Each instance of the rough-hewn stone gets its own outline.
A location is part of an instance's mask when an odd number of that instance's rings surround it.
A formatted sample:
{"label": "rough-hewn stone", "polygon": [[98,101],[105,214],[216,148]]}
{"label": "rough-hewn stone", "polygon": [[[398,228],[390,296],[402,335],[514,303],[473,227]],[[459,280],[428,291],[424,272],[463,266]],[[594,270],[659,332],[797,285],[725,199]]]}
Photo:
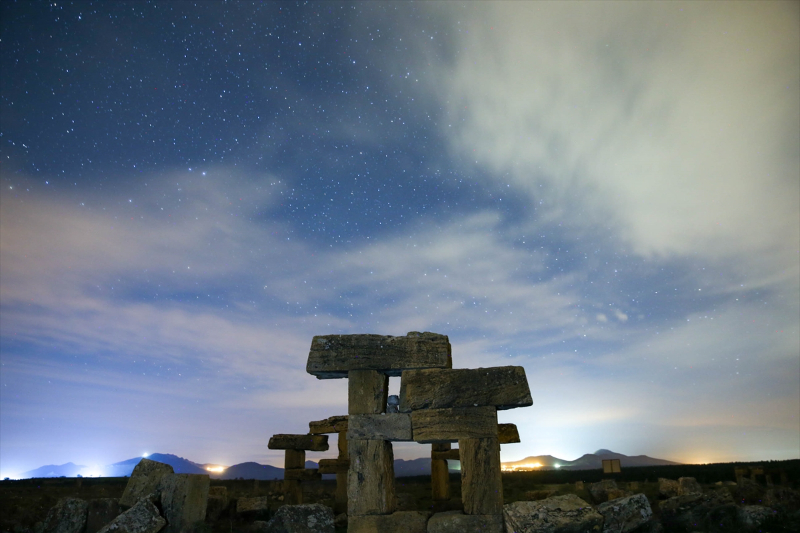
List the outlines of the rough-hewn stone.
{"label": "rough-hewn stone", "polygon": [[598,505],[596,509],[604,518],[603,533],[629,533],[649,521],[653,514],[649,502],[644,494],[636,494],[634,495],[612,500]]}
{"label": "rough-hewn stone", "polygon": [[403,370],[427,368],[452,368],[450,343],[447,336],[428,332],[409,332],[405,337],[374,335],[337,335],[315,336],[312,341],[306,371],[320,379],[345,378],[350,370],[376,370],[392,376],[399,376]]}
{"label": "rough-hewn stone", "polygon": [[506,423],[508,424],[498,424],[498,438],[500,445],[504,444],[519,443],[521,442],[518,431],[517,426],[514,424]]}
{"label": "rough-hewn stone", "polygon": [[134,469],[119,501],[121,508],[128,508],[134,505],[142,498],[154,491],[159,484],[163,476],[174,473],[173,468],[169,465],[144,458],[139,461]]}
{"label": "rough-hewn stone", "polygon": [[206,511],[206,521],[212,522],[217,520],[228,506],[228,498],[227,487],[223,486],[211,486],[209,489],[208,499]]}
{"label": "rough-hewn stone", "polygon": [[236,511],[240,514],[245,514],[269,510],[269,496],[262,496],[260,497],[240,497],[236,502]]}
{"label": "rough-hewn stone", "polygon": [[503,518],[502,514],[496,515],[466,515],[461,511],[456,510],[433,514],[428,522],[427,533],[464,533],[469,532],[492,533],[503,533]]}
{"label": "rough-hewn stone", "polygon": [[86,526],[84,533],[96,533],[120,514],[121,510],[119,504],[119,500],[114,498],[102,498],[98,499],[93,499],[88,501],[88,512]]}
{"label": "rough-hewn stone", "polygon": [[455,442],[460,439],[473,438],[488,438],[497,436],[497,415],[494,407],[473,407],[467,408],[427,409],[412,412],[411,417],[414,442],[427,443],[440,441],[447,442]]}
{"label": "rough-hewn stone", "polygon": [[417,511],[400,511],[387,515],[349,516],[347,533],[426,533],[427,524],[429,514]]}
{"label": "rough-hewn stone", "polygon": [[539,501],[520,501],[505,505],[503,509],[506,533],[582,533],[599,531],[603,523],[603,517],[586,502],[574,495],[557,496]]}
{"label": "rough-hewn stone", "polygon": [[38,533],[82,533],[86,525],[89,506],[87,502],[81,499],[68,497],[60,499],[49,511]]}
{"label": "rough-hewn stone", "polygon": [[349,468],[349,459],[341,459],[338,458],[334,459],[320,459],[318,463],[319,465],[319,474],[336,474],[342,472],[346,472]]}
{"label": "rough-hewn stone", "polygon": [[671,498],[679,495],[679,486],[678,481],[664,478],[658,478],[659,498]]}
{"label": "rough-hewn stone", "polygon": [[159,487],[162,513],[168,524],[164,529],[164,533],[180,533],[197,522],[201,522],[205,520],[210,480],[209,475],[197,474],[168,474],[162,478]]}
{"label": "rough-hewn stone", "polygon": [[590,485],[589,491],[593,499],[597,503],[603,503],[609,501],[609,491],[613,491],[618,490],[618,486],[614,480],[607,479]]}
{"label": "rough-hewn stone", "polygon": [[702,489],[700,485],[694,477],[682,477],[678,479],[679,490],[678,488],[678,495],[684,495],[688,494],[701,493]]}
{"label": "rough-hewn stone", "polygon": [[276,434],[271,437],[268,444],[268,449],[295,450],[328,451],[328,435]]}
{"label": "rough-hewn stone", "polygon": [[465,514],[472,515],[482,515],[503,514],[503,488],[501,475],[500,448],[497,438],[482,438],[480,439],[463,439],[459,441],[461,468],[461,486],[462,500]]}
{"label": "rough-hewn stone", "polygon": [[352,439],[349,443],[350,468],[348,472],[348,506],[350,515],[390,514],[395,510],[394,472],[393,465],[394,460],[391,443],[387,441]]}
{"label": "rough-hewn stone", "polygon": [[99,531],[98,533],[156,533],[162,530],[166,524],[166,520],[160,516],[158,509],[148,498],[141,498],[136,504],[126,511],[118,516]]}
{"label": "rough-hewn stone", "polygon": [[261,531],[265,533],[335,533],[333,510],[321,504],[305,504],[303,505],[285,505],[280,507],[272,518]]}
{"label": "rough-hewn stone", "polygon": [[475,406],[492,406],[500,410],[532,405],[532,398],[523,367],[515,366],[471,369],[438,369],[408,370],[403,372],[400,393],[400,412],[407,412],[419,409],[436,409]]}
{"label": "rough-hewn stone", "polygon": [[310,481],[319,480],[321,479],[321,475],[317,469],[284,469],[284,480]]}
{"label": "rough-hewn stone", "polygon": [[[388,376],[377,371],[371,370],[354,370],[349,372],[348,387],[348,415],[367,414],[379,414],[385,412],[388,394]],[[348,420],[348,432],[349,430],[349,418]]]}
{"label": "rough-hewn stone", "polygon": [[309,434],[325,434],[336,433],[341,430],[336,429],[336,424],[347,424],[348,419],[348,415],[342,415],[338,416],[333,416],[323,420],[309,422]]}
{"label": "rough-hewn stone", "polygon": [[448,466],[447,460],[435,459],[431,459],[431,475],[432,501],[448,501],[451,497],[451,491]]}
{"label": "rough-hewn stone", "polygon": [[301,450],[287,449],[285,452],[284,465],[284,469],[305,469],[305,450]]}
{"label": "rough-hewn stone", "polygon": [[411,415],[403,413],[395,413],[391,414],[350,415],[347,439],[366,439],[396,441],[412,441],[412,436]]}

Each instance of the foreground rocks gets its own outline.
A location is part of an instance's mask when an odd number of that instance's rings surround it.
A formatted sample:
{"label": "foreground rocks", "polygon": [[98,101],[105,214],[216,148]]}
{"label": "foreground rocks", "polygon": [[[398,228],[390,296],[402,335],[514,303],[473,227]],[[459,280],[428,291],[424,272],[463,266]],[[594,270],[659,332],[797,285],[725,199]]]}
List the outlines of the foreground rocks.
{"label": "foreground rocks", "polygon": [[591,505],[574,495],[562,495],[538,501],[520,501],[505,505],[503,510],[506,532],[511,533],[580,533],[594,531],[599,531],[603,524],[603,516],[594,509]]}
{"label": "foreground rocks", "polygon": [[261,533],[335,533],[333,509],[320,504],[304,504],[302,505],[287,505],[280,507],[273,518],[262,527],[257,530]]}
{"label": "foreground rocks", "polygon": [[644,494],[636,494],[634,495],[625,497],[609,501],[598,506],[597,511],[604,517],[603,533],[630,533],[649,521],[652,517],[653,513],[649,502]]}
{"label": "foreground rocks", "polygon": [[62,498],[55,506],[51,508],[45,520],[37,533],[82,533],[86,524],[89,506],[86,501],[76,498]]}
{"label": "foreground rocks", "polygon": [[145,498],[141,500],[100,530],[100,533],[156,533],[162,530],[166,524],[166,520],[160,516],[158,509],[151,501]]}

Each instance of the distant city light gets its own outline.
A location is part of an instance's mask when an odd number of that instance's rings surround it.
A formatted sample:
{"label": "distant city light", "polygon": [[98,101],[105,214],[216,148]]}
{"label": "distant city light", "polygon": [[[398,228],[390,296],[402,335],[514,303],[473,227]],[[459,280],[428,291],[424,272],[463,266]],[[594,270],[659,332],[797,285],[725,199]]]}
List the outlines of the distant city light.
{"label": "distant city light", "polygon": [[225,469],[225,467],[221,466],[214,466],[212,467],[207,467],[206,470],[210,472],[220,473],[224,471]]}
{"label": "distant city light", "polygon": [[147,458],[150,454],[146,452],[145,452],[142,457],[145,458]]}
{"label": "distant city light", "polygon": [[556,468],[560,468],[561,465],[557,464],[555,464],[554,467]]}

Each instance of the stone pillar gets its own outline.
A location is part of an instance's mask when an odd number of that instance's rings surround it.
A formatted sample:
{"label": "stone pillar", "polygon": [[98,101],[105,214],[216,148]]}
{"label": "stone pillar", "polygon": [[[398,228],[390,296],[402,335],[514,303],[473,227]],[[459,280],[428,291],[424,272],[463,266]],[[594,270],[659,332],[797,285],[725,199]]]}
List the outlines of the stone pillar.
{"label": "stone pillar", "polygon": [[395,509],[396,501],[394,485],[393,452],[391,442],[382,440],[351,439],[348,443],[349,450],[350,466],[348,473],[348,510],[350,515],[364,515],[391,514]]}
{"label": "stone pillar", "polygon": [[372,370],[350,370],[348,374],[348,414],[376,414],[385,413],[388,395],[388,375]]}
{"label": "stone pillar", "polygon": [[305,450],[299,450],[285,449],[284,478],[284,503],[288,505],[298,505],[303,503],[302,487],[300,479],[288,479],[286,472],[290,470],[300,470],[305,469]]}
{"label": "stone pillar", "polygon": [[497,438],[471,438],[459,440],[462,484],[461,490],[464,507],[464,513],[470,515],[503,515],[503,493],[500,458],[500,446]]}
{"label": "stone pillar", "polygon": [[[347,471],[339,471],[336,475],[336,482],[335,505],[337,513],[348,513],[348,499],[347,495],[348,477]],[[349,458],[348,450],[347,431],[338,431],[338,445],[339,453],[338,458],[341,460]]]}
{"label": "stone pillar", "polygon": [[451,492],[447,459],[439,459],[434,456],[435,452],[446,452],[451,450],[451,443],[432,443],[432,449],[431,472],[432,494],[432,499],[436,507],[436,502],[448,501],[451,497]]}

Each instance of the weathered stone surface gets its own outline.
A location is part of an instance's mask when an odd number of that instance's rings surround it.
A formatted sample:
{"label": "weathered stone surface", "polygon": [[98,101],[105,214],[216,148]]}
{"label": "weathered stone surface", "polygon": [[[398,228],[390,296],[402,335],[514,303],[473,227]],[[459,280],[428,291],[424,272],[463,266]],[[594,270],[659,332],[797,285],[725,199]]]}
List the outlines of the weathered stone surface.
{"label": "weathered stone surface", "polygon": [[448,501],[451,497],[451,491],[449,475],[448,464],[446,460],[436,459],[431,459],[431,477],[432,501]]}
{"label": "weathered stone surface", "polygon": [[521,441],[519,435],[518,430],[515,424],[498,424],[498,438],[501,445],[503,444],[520,443]]}
{"label": "weathered stone surface", "polygon": [[294,479],[283,479],[283,502],[288,505],[299,505],[304,503],[303,496],[303,492],[300,480]]}
{"label": "weathered stone surface", "polygon": [[319,474],[336,474],[342,472],[346,472],[349,468],[349,459],[323,459],[319,460]]}
{"label": "weathered stone surface", "polygon": [[310,481],[317,480],[321,480],[321,475],[317,469],[284,469],[284,480]]}
{"label": "weathered stone surface", "polygon": [[347,429],[338,432],[337,446],[339,451],[339,458],[347,458],[348,456]]}
{"label": "weathered stone surface", "polygon": [[391,414],[350,415],[347,439],[364,439],[398,441],[412,441],[412,436],[411,415],[403,413],[395,413]]}
{"label": "weathered stone surface", "polygon": [[664,478],[658,478],[659,496],[661,498],[671,498],[679,495],[679,485],[677,481]]}
{"label": "weathered stone surface", "polygon": [[544,489],[540,490],[525,491],[524,495],[524,500],[529,501],[537,501],[546,499],[556,495],[557,491],[555,490],[547,490]]}
{"label": "weathered stone surface", "polygon": [[495,407],[486,407],[431,409],[426,409],[412,412],[411,417],[414,442],[427,443],[440,441],[449,442],[455,442],[460,439],[479,438],[497,438],[497,417]]}
{"label": "weathered stone surface", "polygon": [[459,449],[450,449],[452,450],[440,451],[442,452],[433,451],[431,455],[431,460],[460,460],[460,453]]}
{"label": "weathered stone surface", "polygon": [[293,469],[305,469],[305,450],[301,450],[287,449],[285,451],[284,470]]}
{"label": "weathered stone surface", "polygon": [[746,505],[738,508],[738,521],[745,529],[757,529],[766,520],[775,516],[777,511],[767,507],[759,505]]}
{"label": "weathered stone surface", "polygon": [[426,533],[426,530],[429,514],[417,511],[399,511],[392,514],[386,515],[350,516],[348,523],[348,533]]}
{"label": "weathered stone surface", "polygon": [[[379,414],[385,412],[388,394],[388,375],[372,370],[354,370],[349,372],[348,379],[348,415],[365,414]],[[348,420],[348,432],[349,430],[349,418]]]}
{"label": "weathered stone surface", "polygon": [[81,499],[80,498],[61,498],[49,511],[38,533],[82,533],[86,525],[89,506],[87,502]]}
{"label": "weathered stone surface", "polygon": [[729,491],[724,488],[705,493],[697,493],[673,497],[658,503],[662,522],[666,529],[682,529],[686,530],[701,529],[698,525],[704,523],[709,514],[716,513],[720,519],[726,514],[733,514],[732,520],[736,520],[736,512],[734,503]]}
{"label": "weathered stone surface", "polygon": [[227,487],[223,486],[211,486],[209,489],[208,499],[206,511],[206,521],[212,522],[217,520],[228,506],[228,498]]}
{"label": "weathered stone surface", "polygon": [[338,416],[333,416],[323,420],[309,422],[309,434],[324,434],[337,433],[338,431],[335,426],[342,423],[347,424],[348,419],[348,415],[342,415]]}
{"label": "weathered stone surface", "polygon": [[348,377],[348,372],[352,370],[376,370],[392,376],[400,376],[402,370],[428,368],[451,368],[452,364],[450,343],[447,336],[428,332],[410,332],[404,337],[373,335],[337,335],[315,336],[312,341],[307,366],[307,372],[321,379],[340,378]]}
{"label": "weathered stone surface", "polygon": [[323,451],[328,451],[328,435],[275,434],[271,437],[268,444],[268,449]]}
{"label": "weathered stone surface", "polygon": [[695,478],[691,477],[682,477],[678,479],[679,490],[678,488],[678,495],[684,495],[688,494],[701,493],[702,489],[700,485]]}
{"label": "weathered stone surface", "polygon": [[435,409],[476,406],[492,406],[500,410],[532,405],[532,398],[523,367],[515,366],[471,369],[439,369],[407,370],[402,373],[399,411],[406,412],[421,409]]}
{"label": "weathered stone surface", "polygon": [[99,531],[99,533],[156,533],[162,530],[166,524],[166,520],[159,515],[158,509],[148,498],[142,498],[136,504],[126,511],[118,516]]}
{"label": "weathered stone surface", "polygon": [[395,500],[393,458],[393,453],[391,443],[386,441],[351,439],[349,443],[350,468],[348,472],[348,506],[350,515],[391,514],[395,509]]}
{"label": "weathered stone surface", "polygon": [[200,474],[169,474],[163,477],[159,485],[162,513],[168,524],[164,529],[164,533],[180,533],[197,522],[201,522],[205,520],[210,481],[209,475]]}
{"label": "weathered stone surface", "polygon": [[86,526],[84,533],[96,533],[118,516],[121,511],[119,504],[119,500],[114,498],[103,498],[99,499],[93,499],[88,501],[88,512]]}
{"label": "weathered stone surface", "polygon": [[280,507],[272,518],[262,530],[265,533],[335,533],[333,510],[321,504],[305,504],[303,505],[285,505]]}
{"label": "weathered stone surface", "polygon": [[501,475],[500,448],[497,438],[483,438],[479,439],[463,439],[459,441],[461,468],[461,487],[462,499],[465,515],[500,515],[503,511],[503,488]]}
{"label": "weathered stone surface", "polygon": [[240,514],[244,514],[263,511],[267,511],[269,508],[269,496],[262,496],[260,497],[240,497],[237,501],[236,511]]}
{"label": "weathered stone surface", "polygon": [[469,532],[492,533],[503,533],[503,517],[501,514],[495,515],[466,515],[462,512],[457,510],[433,514],[428,522],[427,533],[462,533]]}
{"label": "weathered stone surface", "polygon": [[503,511],[506,533],[582,533],[599,531],[603,523],[603,517],[586,502],[574,495],[557,496],[539,501],[520,501],[505,505]]}
{"label": "weathered stone surface", "polygon": [[593,499],[597,503],[603,503],[609,501],[609,491],[618,490],[615,480],[603,480],[601,481],[590,485],[589,491]]}
{"label": "weathered stone surface", "polygon": [[159,484],[163,476],[174,473],[173,468],[169,465],[144,458],[143,457],[134,469],[119,501],[121,508],[129,508],[135,504],[142,498],[154,491]]}
{"label": "weathered stone surface", "polygon": [[637,494],[631,496],[615,499],[598,505],[597,510],[604,518],[603,533],[629,533],[649,521],[653,514],[649,502],[644,494]]}

